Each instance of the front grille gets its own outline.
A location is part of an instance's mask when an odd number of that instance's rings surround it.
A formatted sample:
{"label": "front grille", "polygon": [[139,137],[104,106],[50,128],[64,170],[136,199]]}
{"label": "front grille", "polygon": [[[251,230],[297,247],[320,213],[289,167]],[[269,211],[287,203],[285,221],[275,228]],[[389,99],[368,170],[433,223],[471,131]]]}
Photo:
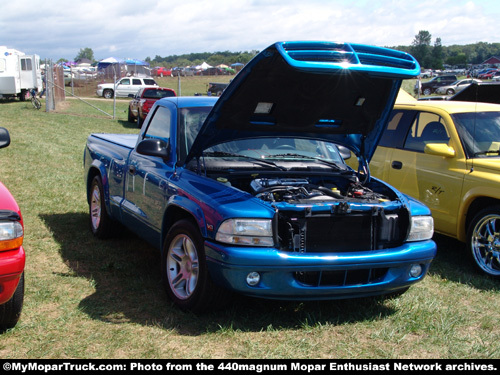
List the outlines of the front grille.
{"label": "front grille", "polygon": [[298,282],[306,286],[314,287],[331,286],[348,286],[372,284],[380,282],[384,279],[388,271],[388,268],[371,268],[369,269],[343,270],[329,271],[295,272],[294,277]]}
{"label": "front grille", "polygon": [[382,249],[400,245],[406,232],[404,223],[407,222],[401,213],[386,213],[380,209],[375,208],[371,211],[355,212],[343,214],[320,214],[314,215],[305,212],[302,216],[296,212],[287,214],[281,211],[279,215],[278,226],[280,249],[284,251],[318,253],[352,252]]}

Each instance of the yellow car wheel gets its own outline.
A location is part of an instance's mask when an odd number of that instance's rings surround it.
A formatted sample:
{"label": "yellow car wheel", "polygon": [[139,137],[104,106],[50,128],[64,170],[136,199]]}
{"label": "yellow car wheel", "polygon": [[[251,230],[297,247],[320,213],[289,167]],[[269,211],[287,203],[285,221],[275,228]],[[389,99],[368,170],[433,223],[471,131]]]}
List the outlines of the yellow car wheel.
{"label": "yellow car wheel", "polygon": [[483,210],[476,214],[469,227],[467,238],[468,238],[467,245],[474,261],[479,270],[495,278],[500,278],[500,206],[495,206]]}

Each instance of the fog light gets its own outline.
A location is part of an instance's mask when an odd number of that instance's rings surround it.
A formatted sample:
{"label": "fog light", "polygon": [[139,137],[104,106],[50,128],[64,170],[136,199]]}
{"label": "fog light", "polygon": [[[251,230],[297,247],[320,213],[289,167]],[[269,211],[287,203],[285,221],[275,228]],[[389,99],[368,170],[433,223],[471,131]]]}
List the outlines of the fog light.
{"label": "fog light", "polygon": [[249,286],[256,286],[260,281],[260,274],[257,272],[252,272],[248,274],[246,278],[246,281]]}
{"label": "fog light", "polygon": [[415,264],[411,266],[410,271],[410,276],[415,278],[421,276],[423,269],[421,265],[419,264]]}

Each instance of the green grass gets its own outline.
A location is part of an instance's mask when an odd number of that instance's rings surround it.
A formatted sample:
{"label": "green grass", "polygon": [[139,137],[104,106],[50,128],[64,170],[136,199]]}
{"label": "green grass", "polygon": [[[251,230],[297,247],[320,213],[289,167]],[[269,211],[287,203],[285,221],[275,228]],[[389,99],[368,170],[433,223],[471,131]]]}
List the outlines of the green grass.
{"label": "green grass", "polygon": [[[500,354],[500,333],[497,327],[497,313],[500,309],[499,283],[475,273],[462,244],[437,236],[439,251],[428,276],[399,298],[296,303],[268,301],[239,297],[225,311],[199,316],[177,310],[167,298],[161,286],[158,252],[127,231],[114,240],[98,241],[89,231],[82,162],[83,150],[87,136],[92,132],[135,133],[138,129],[126,122],[127,100],[117,101],[117,117],[113,120],[77,100],[67,100],[56,114],[33,110],[29,102],[0,102],[0,125],[10,129],[12,142],[8,148],[0,150],[0,178],[13,193],[21,207],[25,222],[25,246],[27,254],[25,305],[17,327],[1,335],[0,358],[24,358],[498,358]],[[112,101],[99,101],[99,105],[110,105]]]}

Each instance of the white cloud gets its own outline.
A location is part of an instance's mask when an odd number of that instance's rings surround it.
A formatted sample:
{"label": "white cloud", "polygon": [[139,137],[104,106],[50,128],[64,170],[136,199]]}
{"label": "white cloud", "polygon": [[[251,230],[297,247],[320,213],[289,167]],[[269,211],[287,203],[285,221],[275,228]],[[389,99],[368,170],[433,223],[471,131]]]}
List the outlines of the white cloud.
{"label": "white cloud", "polygon": [[193,0],[174,1],[168,0],[144,0],[140,2],[127,0],[108,0],[104,2],[96,0],[59,2],[54,0],[34,1],[29,0],[21,2],[3,2],[0,6],[0,28],[3,34],[0,44],[29,53],[37,53],[43,58],[60,58],[73,59],[81,48],[92,48],[97,59],[111,56],[140,58],[209,51],[238,51],[261,50],[277,40],[324,40],[362,43],[386,46],[409,45],[420,30],[430,31],[434,41],[438,36],[444,45],[474,43],[479,41],[498,42],[497,21],[500,15],[500,10],[494,0],[443,0],[439,2],[427,0],[416,2],[396,0],[367,0],[354,2],[346,0],[240,0],[236,1],[220,0],[205,1]]}

